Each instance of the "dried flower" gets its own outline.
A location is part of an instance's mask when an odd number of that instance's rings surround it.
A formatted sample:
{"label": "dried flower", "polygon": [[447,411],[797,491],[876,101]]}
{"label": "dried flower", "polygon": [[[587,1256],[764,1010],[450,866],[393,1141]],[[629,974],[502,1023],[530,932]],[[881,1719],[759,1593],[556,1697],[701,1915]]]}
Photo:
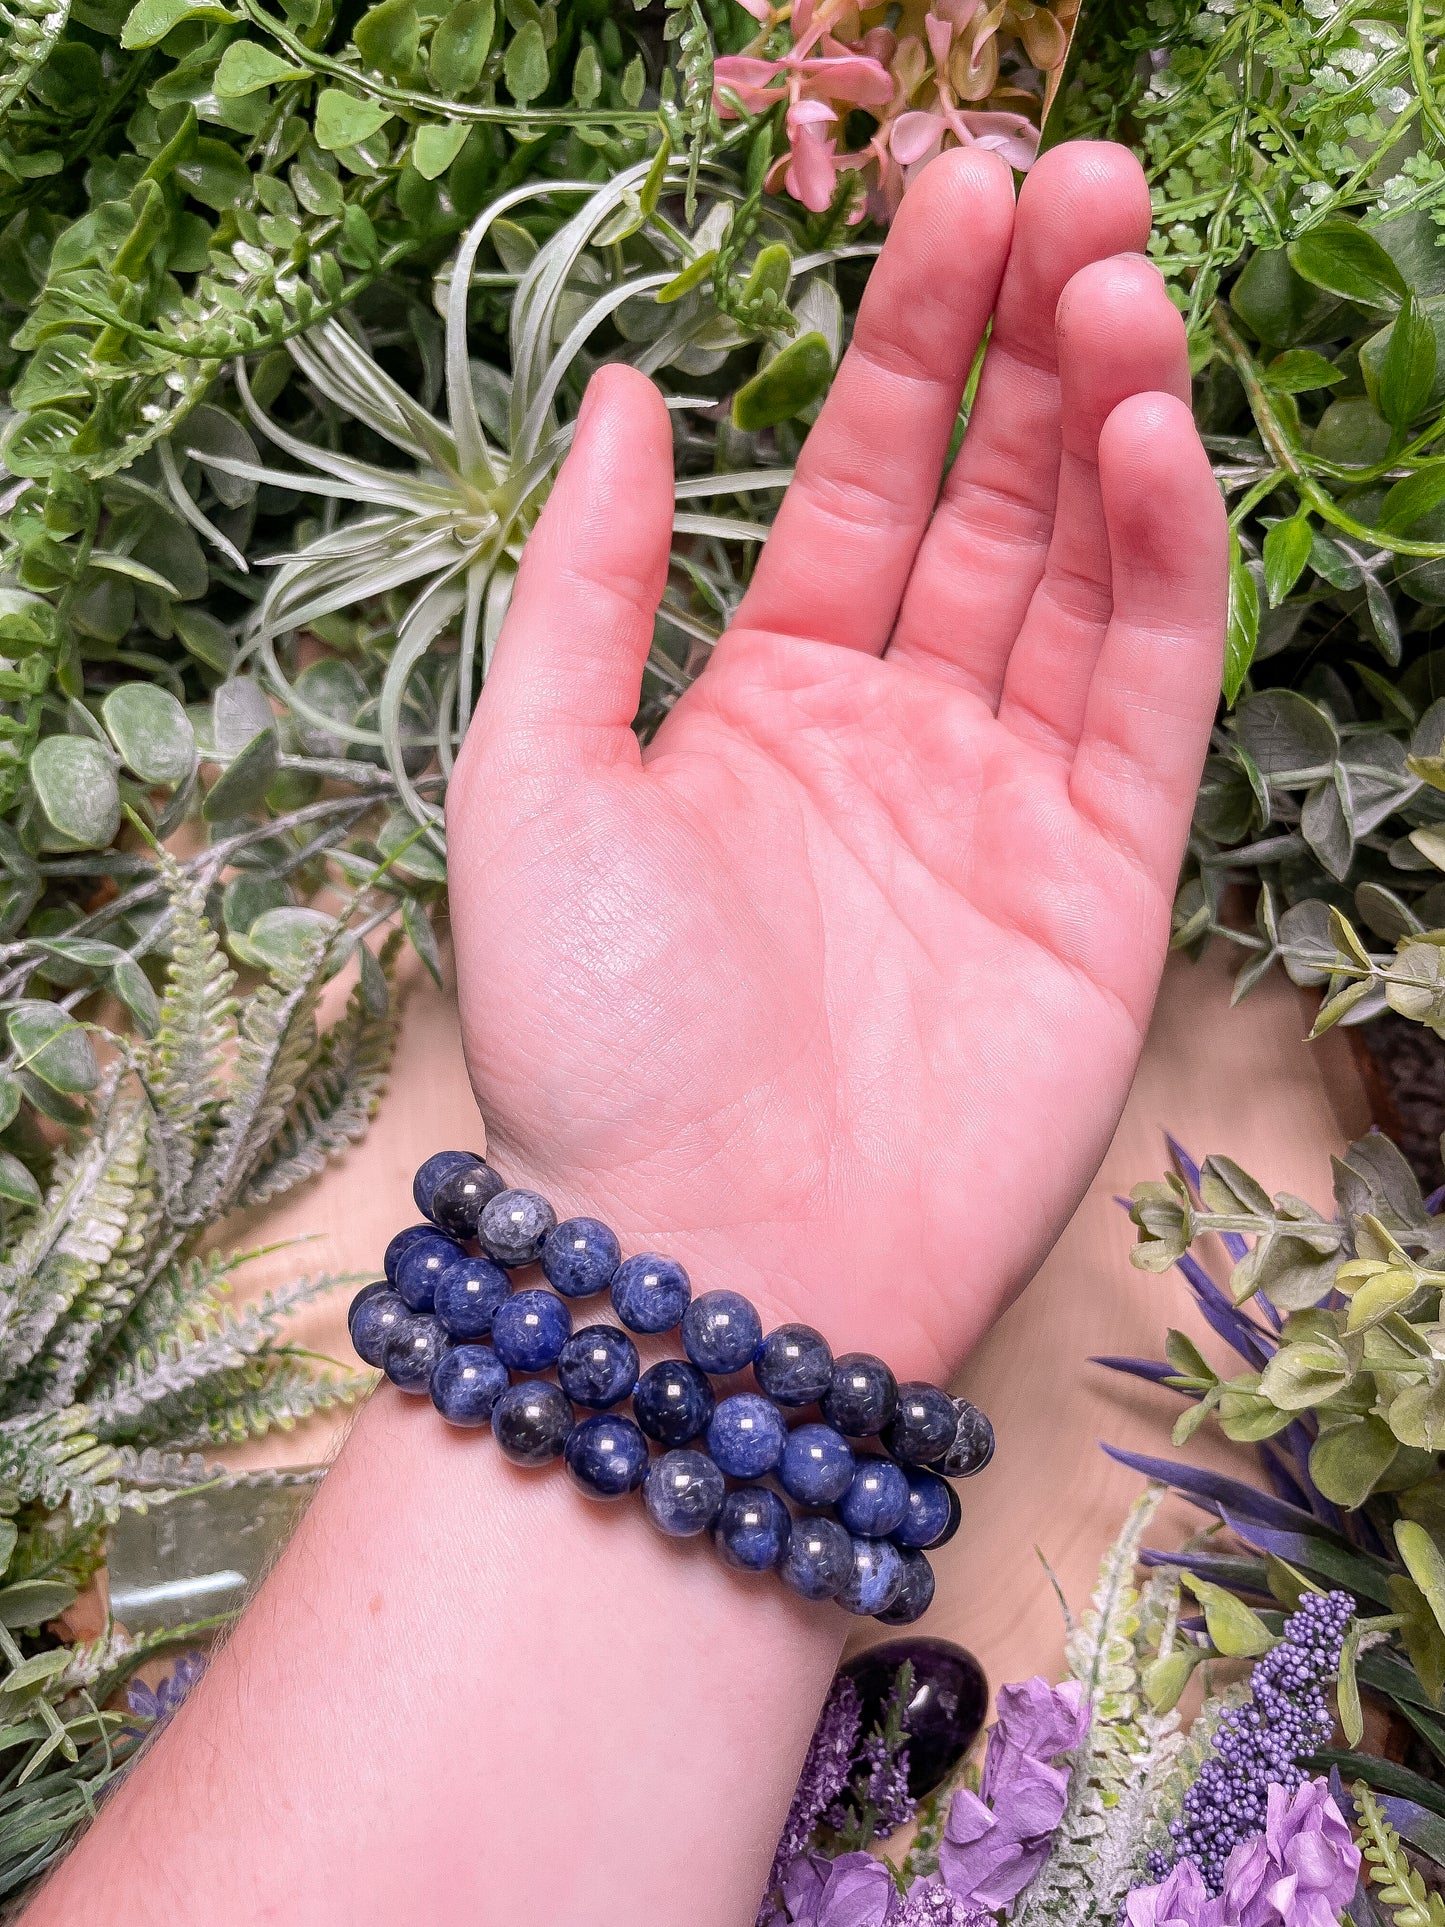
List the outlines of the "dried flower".
{"label": "dried flower", "polygon": [[1311,1779],[1290,1793],[1280,1784],[1269,1786],[1265,1833],[1235,1847],[1226,1866],[1222,1904],[1230,1927],[1332,1927],[1356,1888],[1362,1857],[1324,1779]]}
{"label": "dried flower", "polygon": [[853,1852],[831,1860],[817,1853],[800,1856],[788,1871],[783,1882],[783,1895],[792,1927],[893,1927],[897,1890],[889,1867],[866,1852]]}
{"label": "dried flower", "polygon": [[772,1898],[792,1863],[804,1852],[820,1820],[846,1788],[853,1767],[861,1720],[861,1705],[853,1680],[840,1675],[833,1683],[818,1720],[777,1847],[768,1882],[768,1892],[758,1916],[759,1927],[775,1917]]}
{"label": "dried flower", "polygon": [[147,1728],[158,1728],[172,1717],[199,1679],[206,1666],[205,1656],[197,1651],[180,1656],[169,1676],[162,1678],[153,1689],[137,1678],[131,1681],[127,1690],[127,1704],[130,1712],[147,1722]]}
{"label": "dried flower", "polygon": [[915,1881],[889,1921],[889,1927],[992,1927],[992,1917],[983,1910],[972,1908],[935,1879],[925,1878]]}

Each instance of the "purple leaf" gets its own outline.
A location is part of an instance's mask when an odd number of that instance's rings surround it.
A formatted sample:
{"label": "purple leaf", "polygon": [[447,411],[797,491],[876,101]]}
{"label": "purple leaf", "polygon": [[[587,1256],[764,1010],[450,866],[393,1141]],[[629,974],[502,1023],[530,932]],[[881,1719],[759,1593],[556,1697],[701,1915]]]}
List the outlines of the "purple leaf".
{"label": "purple leaf", "polygon": [[1105,1452],[1117,1461],[1178,1490],[1206,1510],[1220,1514],[1226,1506],[1240,1515],[1294,1534],[1318,1532],[1318,1524],[1310,1514],[1245,1483],[1185,1463],[1147,1456],[1104,1445]]}
{"label": "purple leaf", "polygon": [[1392,1570],[1385,1562],[1312,1532],[1295,1531],[1236,1514],[1221,1505],[1219,1515],[1235,1536],[1258,1551],[1272,1553],[1278,1558],[1305,1571],[1330,1580],[1380,1604],[1390,1606],[1388,1583]]}
{"label": "purple leaf", "polygon": [[1157,1383],[1179,1375],[1174,1366],[1165,1361],[1154,1361],[1136,1358],[1112,1356],[1095,1356],[1089,1362],[1116,1372],[1131,1375]]}

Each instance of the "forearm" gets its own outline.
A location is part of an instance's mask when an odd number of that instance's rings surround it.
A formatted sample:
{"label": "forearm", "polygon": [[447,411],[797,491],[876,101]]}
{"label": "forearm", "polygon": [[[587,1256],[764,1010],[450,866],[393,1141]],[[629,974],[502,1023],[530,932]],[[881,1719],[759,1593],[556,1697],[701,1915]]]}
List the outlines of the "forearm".
{"label": "forearm", "polygon": [[483,1924],[566,1927],[637,1920],[659,1927],[748,1927],[846,1623],[834,1608],[804,1606],[768,1575],[752,1581],[722,1569],[707,1543],[664,1541],[638,1505],[599,1506],[579,1496],[559,1466],[531,1473],[507,1465],[487,1434],[451,1431],[429,1406],[385,1387],[365,1409],[292,1544],[194,1694],[26,1914],[27,1927],[139,1920],[161,1927],[261,1922]]}

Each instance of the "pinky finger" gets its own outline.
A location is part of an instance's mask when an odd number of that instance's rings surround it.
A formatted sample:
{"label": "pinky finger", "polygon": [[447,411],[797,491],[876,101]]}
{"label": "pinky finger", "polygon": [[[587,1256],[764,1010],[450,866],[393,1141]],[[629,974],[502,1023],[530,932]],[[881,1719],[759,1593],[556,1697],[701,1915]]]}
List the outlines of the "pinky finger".
{"label": "pinky finger", "polygon": [[1171,895],[1186,841],[1193,804],[1219,694],[1226,615],[1228,540],[1224,506],[1188,407],[1174,396],[1156,392],[1131,396],[1113,410],[1099,438],[1099,479],[1110,554],[1112,613],[1088,693],[1084,725],[1070,780],[1071,798],[1078,813],[1134,859],[1164,894]]}

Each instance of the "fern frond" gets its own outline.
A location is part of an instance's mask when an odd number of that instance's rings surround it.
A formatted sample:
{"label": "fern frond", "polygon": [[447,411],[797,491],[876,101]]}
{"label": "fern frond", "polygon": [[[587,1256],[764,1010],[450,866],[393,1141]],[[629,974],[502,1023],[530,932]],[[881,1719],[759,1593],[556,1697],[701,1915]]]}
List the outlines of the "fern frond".
{"label": "fern frond", "polygon": [[1376,1797],[1365,1782],[1358,1781],[1350,1788],[1360,1828],[1359,1845],[1368,1870],[1368,1882],[1379,1890],[1378,1898],[1389,1910],[1396,1927],[1445,1927],[1445,1905],[1437,1891],[1427,1890],[1421,1874],[1411,1866],[1398,1833],[1387,1818]]}
{"label": "fern frond", "polygon": [[74,1523],[81,1525],[112,1513],[119,1499],[118,1476],[121,1464],[113,1447],[98,1440],[89,1429],[89,1416],[84,1407],[74,1406],[61,1413],[26,1416],[0,1424],[0,1493],[7,1511],[35,1501],[55,1511],[68,1503]]}
{"label": "fern frond", "polygon": [[184,1339],[213,1328],[230,1293],[230,1275],[257,1252],[221,1251],[171,1261],[162,1268],[109,1339],[103,1355],[96,1360],[84,1389],[84,1397],[105,1397],[127,1367],[146,1368],[146,1364],[173,1339]]}
{"label": "fern frond", "polygon": [[220,1101],[223,1060],[234,1034],[235,978],[206,914],[204,885],[199,877],[187,875],[163,850],[156,858],[166,877],[171,899],[171,956],[155,1036],[137,1051],[136,1065],[156,1113],[164,1193],[173,1213],[189,1185],[199,1151],[210,1138]]}
{"label": "fern frond", "polygon": [[240,1192],[237,1202],[242,1208],[272,1200],[319,1173],[332,1158],[363,1137],[385,1091],[397,1037],[399,1014],[394,988],[395,961],[401,939],[389,939],[379,957],[390,995],[382,1013],[370,1012],[360,985],[354,987],[344,1016],[325,1033],[276,1136]]}
{"label": "fern frond", "polygon": [[192,1174],[182,1200],[170,1209],[176,1223],[190,1225],[211,1221],[236,1204],[250,1175],[282,1127],[320,1048],[314,1019],[330,951],[329,933],[323,928],[308,940],[295,963],[250,995],[242,1009],[233,1071],[227,1087],[221,1121]]}
{"label": "fern frond", "polygon": [[323,1466],[272,1467],[237,1469],[215,1465],[197,1451],[184,1452],[152,1446],[137,1448],[122,1445],[116,1449],[122,1487],[119,1502],[122,1509],[142,1513],[204,1488],[218,1490],[246,1489],[265,1490],[318,1485],[326,1472]]}
{"label": "fern frond", "polygon": [[[144,1103],[119,1099],[117,1071],[103,1090],[94,1129],[75,1152],[62,1158],[42,1205],[0,1272],[0,1382],[9,1382],[33,1360],[58,1323],[83,1294],[97,1287],[103,1296],[129,1274],[155,1221],[150,1183],[149,1114]],[[13,1386],[11,1403],[32,1404],[37,1387]]]}
{"label": "fern frond", "polygon": [[0,7],[0,113],[6,112],[22,94],[49,57],[61,37],[69,18],[69,0],[4,0]]}
{"label": "fern frond", "polygon": [[1013,1919],[1021,1927],[1083,1927],[1091,1921],[1112,1922],[1143,1861],[1142,1840],[1157,1790],[1181,1746],[1176,1714],[1154,1715],[1142,1690],[1142,1665],[1149,1643],[1140,1637],[1143,1616],[1172,1635],[1172,1616],[1155,1588],[1148,1593],[1142,1607],[1134,1576],[1139,1546],[1164,1492],[1152,1485],[1132,1507],[1121,1533],[1105,1555],[1091,1602],[1068,1639],[1065,1656],[1090,1710],[1090,1727],[1075,1757],[1066,1806],[1048,1863],[1016,1904]]}
{"label": "fern frond", "polygon": [[235,1311],[216,1302],[214,1278],[201,1305],[183,1304],[177,1324],[159,1334],[154,1343],[140,1345],[98,1375],[88,1389],[87,1403],[96,1435],[116,1443],[145,1439],[156,1443],[176,1438],[170,1418],[193,1412],[206,1387],[252,1365],[275,1344],[289,1315],[339,1282],[325,1274],[264,1295]]}
{"label": "fern frond", "polygon": [[374,1374],[316,1373],[308,1360],[277,1350],[215,1376],[154,1410],[131,1437],[162,1440],[180,1449],[239,1444],[275,1429],[286,1430],[314,1415],[354,1401],[374,1384]]}

